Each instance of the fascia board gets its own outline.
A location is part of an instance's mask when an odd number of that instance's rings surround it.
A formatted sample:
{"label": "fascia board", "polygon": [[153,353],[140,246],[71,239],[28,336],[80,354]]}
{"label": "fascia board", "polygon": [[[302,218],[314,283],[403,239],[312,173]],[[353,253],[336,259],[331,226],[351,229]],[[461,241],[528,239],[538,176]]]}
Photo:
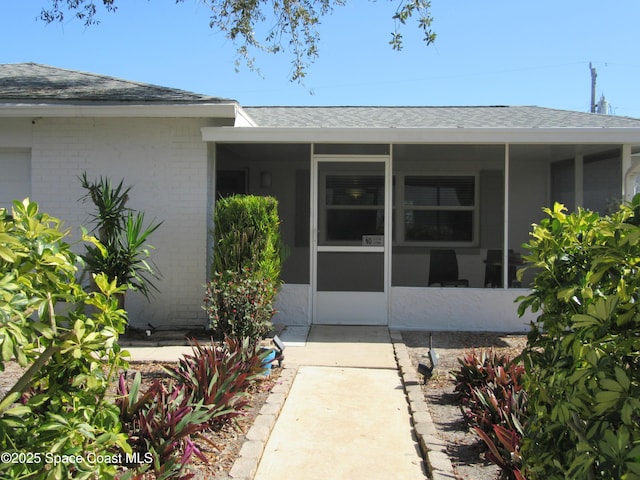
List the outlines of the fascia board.
{"label": "fascia board", "polygon": [[108,118],[125,117],[172,118],[235,118],[236,110],[236,103],[207,104],[145,105],[140,104],[134,105],[67,105],[45,104],[0,104],[0,118],[32,117],[49,118],[57,117],[61,118],[78,117],[104,117]]}
{"label": "fascia board", "polygon": [[558,144],[588,144],[611,143],[640,144],[640,128],[462,128],[274,128],[252,127],[243,128],[223,127],[202,127],[202,141],[217,142],[271,143],[276,142],[303,143],[459,143],[484,144],[535,144],[539,143]]}

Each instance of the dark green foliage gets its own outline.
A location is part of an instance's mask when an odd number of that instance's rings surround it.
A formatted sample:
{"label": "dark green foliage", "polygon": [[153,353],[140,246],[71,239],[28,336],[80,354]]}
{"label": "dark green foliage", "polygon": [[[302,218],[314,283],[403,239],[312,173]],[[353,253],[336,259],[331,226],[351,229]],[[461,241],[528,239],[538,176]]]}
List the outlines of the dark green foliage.
{"label": "dark green foliage", "polygon": [[212,273],[219,272],[241,272],[246,269],[260,278],[264,278],[275,284],[279,281],[282,259],[282,249],[279,226],[278,203],[275,198],[249,195],[236,195],[217,200],[214,215],[214,236]]}
{"label": "dark green foliage", "polygon": [[529,421],[522,450],[528,479],[638,479],[640,475],[640,278],[638,271],[640,260],[640,229],[637,225],[640,199],[637,195],[631,204],[606,217],[580,209],[569,216],[560,204],[544,211],[549,215],[533,228],[528,246],[530,253],[525,258],[537,272],[530,295],[522,298],[519,309],[522,314],[527,308],[540,313],[529,333],[528,346],[523,355],[526,369],[525,386],[529,394]]}
{"label": "dark green foliage", "polygon": [[280,275],[283,253],[279,228],[278,206],[276,198],[245,195],[238,195],[218,200],[214,214],[214,228],[213,261],[210,283],[206,286],[205,307],[213,328],[223,337],[231,337],[240,338],[248,336],[255,340],[263,338],[272,328],[273,304],[280,282]]}
{"label": "dark green foliage", "polygon": [[455,390],[458,396],[466,423],[481,437],[489,450],[487,457],[501,468],[501,479],[517,480],[522,479],[520,447],[527,410],[527,395],[522,385],[524,367],[507,356],[495,354],[492,350],[483,350],[479,355],[473,350],[459,360],[460,368],[452,373],[455,383]]}
{"label": "dark green foliage", "polygon": [[89,183],[85,172],[81,178],[82,186],[88,191],[84,198],[90,198],[97,210],[92,216],[95,225],[92,231],[98,234],[99,244],[87,245],[86,253],[83,257],[89,271],[93,273],[104,273],[111,281],[116,280],[119,285],[127,285],[131,288],[140,292],[147,298],[157,289],[152,280],[160,278],[157,271],[149,262],[151,246],[146,244],[148,237],[163,223],[154,221],[145,227],[143,212],[134,211],[126,206],[131,187],[123,187],[123,179],[115,188],[107,177]]}

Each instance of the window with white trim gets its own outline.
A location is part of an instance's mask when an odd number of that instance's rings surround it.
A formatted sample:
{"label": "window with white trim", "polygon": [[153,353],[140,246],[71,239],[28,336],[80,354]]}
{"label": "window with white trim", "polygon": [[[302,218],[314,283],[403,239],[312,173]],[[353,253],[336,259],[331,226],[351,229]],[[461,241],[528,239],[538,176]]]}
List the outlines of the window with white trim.
{"label": "window with white trim", "polygon": [[477,242],[478,195],[477,174],[444,174],[432,175],[403,173],[398,175],[400,188],[396,192],[399,197],[396,203],[401,211],[396,212],[397,239],[401,244],[424,245],[471,245]]}

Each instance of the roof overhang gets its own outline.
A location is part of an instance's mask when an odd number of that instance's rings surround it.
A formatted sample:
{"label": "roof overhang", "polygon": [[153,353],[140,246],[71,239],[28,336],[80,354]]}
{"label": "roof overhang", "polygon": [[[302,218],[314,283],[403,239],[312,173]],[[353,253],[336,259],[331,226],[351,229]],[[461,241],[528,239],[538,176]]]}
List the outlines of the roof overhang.
{"label": "roof overhang", "polygon": [[202,141],[224,143],[400,143],[406,144],[419,143],[518,144],[535,144],[539,143],[552,144],[629,144],[640,145],[640,128],[272,128],[256,127],[244,128],[222,127],[202,127]]}
{"label": "roof overhang", "polygon": [[[28,117],[99,117],[114,118],[118,117],[177,118],[236,118],[239,111],[243,112],[236,102],[227,103],[162,104],[116,104],[112,105],[106,104],[66,104],[44,103],[0,103],[0,118],[5,117],[21,118]],[[243,118],[247,115],[242,113]]]}

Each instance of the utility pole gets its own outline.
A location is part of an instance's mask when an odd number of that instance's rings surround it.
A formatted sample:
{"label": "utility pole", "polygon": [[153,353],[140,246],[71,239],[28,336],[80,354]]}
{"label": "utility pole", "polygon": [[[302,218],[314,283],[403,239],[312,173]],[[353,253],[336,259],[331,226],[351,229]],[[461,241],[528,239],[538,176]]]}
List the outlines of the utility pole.
{"label": "utility pole", "polygon": [[591,94],[590,113],[596,113],[596,103],[595,99],[596,95],[596,80],[597,76],[596,69],[593,67],[590,61],[589,65],[591,76]]}

